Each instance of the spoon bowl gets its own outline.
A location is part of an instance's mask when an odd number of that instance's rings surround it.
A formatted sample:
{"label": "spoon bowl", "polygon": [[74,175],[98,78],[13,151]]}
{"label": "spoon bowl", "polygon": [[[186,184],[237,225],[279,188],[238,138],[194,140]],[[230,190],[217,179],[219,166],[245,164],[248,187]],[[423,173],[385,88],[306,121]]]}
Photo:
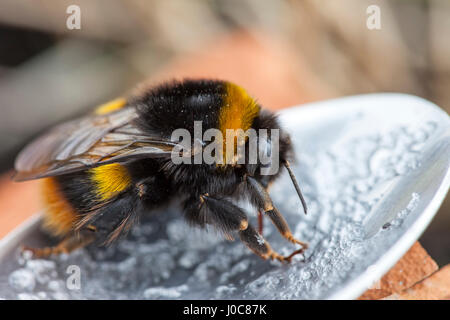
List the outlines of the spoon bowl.
{"label": "spoon bowl", "polygon": [[[0,241],[0,298],[93,299],[212,299],[356,299],[393,266],[421,235],[441,205],[450,185],[450,120],[447,114],[432,103],[417,97],[401,94],[371,94],[325,101],[286,109],[280,113],[281,121],[291,135],[298,159],[291,167],[299,179],[308,207],[308,215],[304,216],[302,207],[286,171],[270,190],[274,202],[286,218],[296,238],[310,243],[304,258],[296,256],[290,265],[260,260],[239,242],[224,241],[213,232],[206,232],[187,227],[176,206],[153,214],[136,227],[127,238],[106,249],[90,248],[46,260],[31,260],[18,255],[19,245],[42,246],[50,242],[39,229],[39,214],[31,219]],[[292,251],[291,247],[267,221],[263,234],[282,255]],[[81,287],[75,290],[65,285],[70,265],[78,267],[82,278]],[[252,219],[257,219],[252,208],[245,207]]]}

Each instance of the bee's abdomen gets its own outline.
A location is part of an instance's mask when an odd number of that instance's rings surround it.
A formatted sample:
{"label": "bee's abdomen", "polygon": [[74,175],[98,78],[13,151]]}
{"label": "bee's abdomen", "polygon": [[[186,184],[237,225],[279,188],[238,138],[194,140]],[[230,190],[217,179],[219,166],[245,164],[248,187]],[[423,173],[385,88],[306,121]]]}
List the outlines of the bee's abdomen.
{"label": "bee's abdomen", "polygon": [[71,231],[78,220],[80,215],[67,198],[62,190],[57,178],[45,178],[42,183],[43,199],[45,208],[44,221],[44,227],[53,234],[61,236],[67,234]]}
{"label": "bee's abdomen", "polygon": [[129,189],[131,185],[131,178],[126,168],[119,164],[110,164],[87,170],[55,177],[44,179],[43,187],[44,197],[44,203],[46,211],[44,218],[44,224],[50,232],[56,235],[62,235],[66,234],[75,228],[76,223],[83,217],[92,213],[95,208],[113,198],[119,194]]}
{"label": "bee's abdomen", "polygon": [[88,170],[89,178],[93,184],[93,190],[97,197],[99,201],[106,201],[129,188],[131,184],[131,177],[126,167],[117,163],[110,164],[104,165]]}

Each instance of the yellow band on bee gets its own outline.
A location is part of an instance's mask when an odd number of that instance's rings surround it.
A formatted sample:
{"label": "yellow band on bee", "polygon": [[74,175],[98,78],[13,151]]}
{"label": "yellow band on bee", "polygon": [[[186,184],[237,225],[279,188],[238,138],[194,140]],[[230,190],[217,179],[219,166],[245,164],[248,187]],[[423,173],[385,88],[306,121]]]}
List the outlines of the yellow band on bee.
{"label": "yellow band on bee", "polygon": [[226,94],[221,108],[219,114],[219,129],[221,130],[223,137],[223,147],[224,163],[228,163],[234,161],[231,159],[227,159],[226,148],[227,143],[233,143],[236,151],[236,138],[231,141],[226,141],[227,134],[226,133],[227,129],[238,130],[236,129],[241,129],[245,132],[251,127],[255,118],[259,113],[260,107],[253,98],[249,96],[247,92],[241,87],[228,81],[226,84]]}
{"label": "yellow band on bee", "polygon": [[95,114],[100,115],[107,114],[114,111],[118,110],[124,107],[127,101],[123,98],[118,98],[106,103],[99,106],[95,109]]}
{"label": "yellow band on bee", "polygon": [[89,170],[91,174],[91,178],[95,185],[95,189],[96,193],[100,199],[104,201],[109,199],[128,188],[131,183],[131,178],[127,169],[123,166],[117,163],[113,163],[100,166]]}

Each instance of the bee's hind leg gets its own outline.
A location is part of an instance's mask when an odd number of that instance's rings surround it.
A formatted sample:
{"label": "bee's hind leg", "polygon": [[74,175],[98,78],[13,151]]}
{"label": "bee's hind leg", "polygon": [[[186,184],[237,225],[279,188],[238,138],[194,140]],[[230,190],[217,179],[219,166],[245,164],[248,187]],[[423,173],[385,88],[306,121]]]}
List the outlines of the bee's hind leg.
{"label": "bee's hind leg", "polygon": [[94,233],[92,231],[84,230],[76,233],[72,233],[64,238],[61,242],[54,246],[41,248],[36,248],[25,246],[22,247],[22,253],[28,251],[32,253],[32,258],[45,258],[54,255],[67,254],[75,250],[86,246],[94,241],[95,239]]}

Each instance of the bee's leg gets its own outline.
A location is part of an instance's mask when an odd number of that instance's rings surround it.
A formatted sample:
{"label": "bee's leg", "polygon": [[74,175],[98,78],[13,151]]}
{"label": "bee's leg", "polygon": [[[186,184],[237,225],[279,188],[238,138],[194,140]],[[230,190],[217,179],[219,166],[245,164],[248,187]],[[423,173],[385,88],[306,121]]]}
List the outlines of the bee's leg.
{"label": "bee's leg", "polygon": [[73,233],[65,237],[61,242],[54,246],[50,247],[39,248],[35,248],[24,246],[22,248],[22,252],[26,251],[30,251],[34,258],[44,258],[48,257],[52,255],[67,254],[79,248],[84,247],[94,241],[95,239],[94,233],[92,231],[84,230],[77,233]]}
{"label": "bee's leg", "polygon": [[304,249],[308,249],[308,244],[299,240],[295,239],[286,221],[282,215],[275,206],[273,209],[266,212],[265,212],[268,217],[269,215],[269,217],[278,230],[282,236],[291,242],[294,243],[301,245]]}
{"label": "bee's leg", "polygon": [[257,255],[264,259],[276,259],[280,261],[289,262],[294,255],[302,253],[304,249],[297,250],[288,256],[283,256],[272,250],[269,244],[253,227],[249,225],[247,218],[243,210],[229,201],[224,199],[217,199],[206,194],[201,196],[199,201],[195,201],[195,198],[192,198],[185,203],[185,208],[186,218],[191,222],[203,226],[206,224],[211,224],[220,230],[224,232],[228,239],[232,240],[231,233],[237,231],[242,242]]}
{"label": "bee's leg", "polygon": [[223,233],[227,239],[232,240],[232,232],[246,229],[248,225],[248,218],[243,210],[226,199],[218,199],[208,195],[207,193],[198,197],[189,199],[185,204],[185,213],[186,219],[192,224],[196,224],[203,228],[207,224],[213,225],[217,229]]}
{"label": "bee's leg", "polygon": [[263,234],[263,229],[264,217],[261,211],[262,210],[258,210],[258,231],[262,236]]}
{"label": "bee's leg", "polygon": [[281,255],[274,251],[266,240],[249,224],[248,227],[244,230],[239,231],[239,235],[242,242],[247,245],[247,247],[260,257],[264,259],[278,260],[284,262],[290,262],[293,256],[303,253],[303,251],[306,249],[302,248],[291,253],[290,255],[286,256]]}
{"label": "bee's leg", "polygon": [[307,243],[295,239],[286,221],[282,215],[278,210],[273,204],[269,194],[265,188],[257,181],[251,177],[247,177],[248,184],[257,201],[256,201],[258,205],[271,220],[278,230],[282,236],[291,242],[301,245],[305,250],[308,246]]}

